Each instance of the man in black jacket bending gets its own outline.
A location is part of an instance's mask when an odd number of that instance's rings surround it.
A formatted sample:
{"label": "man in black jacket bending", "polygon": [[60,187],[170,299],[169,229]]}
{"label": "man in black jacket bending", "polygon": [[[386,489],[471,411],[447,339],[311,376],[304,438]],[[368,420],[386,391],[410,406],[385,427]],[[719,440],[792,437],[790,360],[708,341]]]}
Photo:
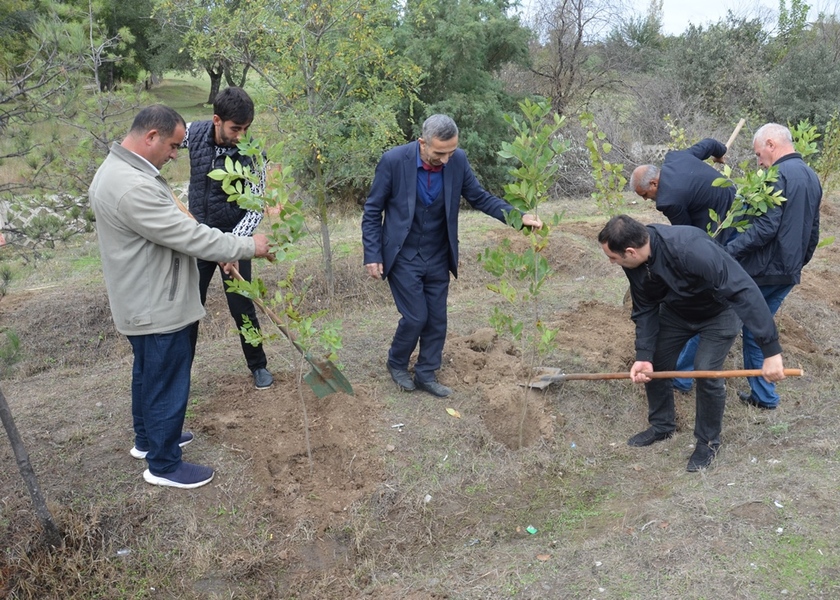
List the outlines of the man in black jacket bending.
{"label": "man in black jacket bending", "polygon": [[[721,218],[728,212],[735,195],[735,187],[714,187],[711,183],[722,175],[704,160],[711,158],[718,163],[723,163],[727,149],[725,145],[708,137],[685,150],[670,151],[666,154],[661,169],[649,164],[638,166],[632,173],[629,185],[634,192],[643,198],[655,201],[657,209],[667,217],[672,225],[690,225],[706,231],[708,225],[712,224],[708,209],[713,209]],[[725,243],[730,232],[724,230],[718,237],[720,243]]]}
{"label": "man in black jacket bending", "polygon": [[[676,428],[676,417],[671,379],[650,379],[645,372],[673,370],[680,350],[688,339],[699,333],[699,341],[695,364],[698,370],[720,370],[743,321],[754,334],[764,356],[762,376],[769,381],[779,381],[785,376],[778,335],[772,316],[758,288],[742,267],[705,233],[694,227],[657,225],[645,225],[625,215],[611,218],[599,234],[598,240],[610,261],[622,267],[630,283],[633,306],[632,318],[636,325],[636,360],[630,370],[632,381],[645,384],[648,403],[650,428],[628,439],[630,446],[647,446],[672,436]],[[724,380],[703,378],[696,382],[695,449],[688,462],[687,471],[693,472],[709,466],[719,449],[726,394]]]}
{"label": "man in black jacket bending", "polygon": [[[722,175],[704,160],[711,158],[717,163],[723,163],[728,148],[717,140],[706,138],[687,149],[667,152],[661,169],[649,164],[638,166],[631,175],[630,188],[641,197],[655,201],[657,209],[667,217],[672,225],[690,225],[706,231],[709,225],[712,232],[717,229],[709,214],[710,208],[722,219],[729,210],[735,195],[735,187],[716,187],[711,184]],[[698,339],[692,338],[681,353],[677,363],[677,370],[693,370]],[[687,377],[674,380],[674,388],[689,393],[693,381]],[[715,239],[722,244],[726,243],[734,229],[730,229],[721,232]]]}
{"label": "man in black jacket bending", "polygon": [[[782,124],[769,123],[758,129],[754,137],[753,146],[760,167],[767,168],[775,165],[778,169],[778,179],[774,184],[774,190],[781,190],[786,201],[759,217],[752,219],[751,226],[728,242],[725,248],[744,268],[757,284],[772,314],[776,313],[785,298],[795,285],[800,282],[801,270],[811,259],[818,243],[820,222],[819,215],[822,191],[818,177],[794,149],[790,130]],[[749,379],[750,392],[737,392],[741,401],[761,409],[776,409],[780,399],[772,383],[754,377]],[[751,329],[746,325],[743,330],[743,348],[744,368],[753,370],[761,359],[761,352]]]}

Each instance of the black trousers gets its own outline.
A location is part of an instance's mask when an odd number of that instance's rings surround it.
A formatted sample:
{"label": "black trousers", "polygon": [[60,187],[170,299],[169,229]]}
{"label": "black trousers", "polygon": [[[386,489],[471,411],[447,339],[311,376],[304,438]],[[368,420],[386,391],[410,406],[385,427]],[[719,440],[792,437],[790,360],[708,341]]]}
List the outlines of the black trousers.
{"label": "black trousers", "polygon": [[[225,274],[217,263],[198,259],[197,263],[200,275],[199,282],[200,299],[203,306],[206,302],[207,292],[215,271],[218,270],[222,277],[224,287],[229,310],[239,330],[243,324],[243,315],[247,316],[256,328],[260,327],[254,304],[251,300],[239,294],[232,292],[227,292],[227,286],[224,282],[233,279],[229,275]],[[248,367],[252,372],[257,369],[266,367],[267,361],[262,345],[256,346],[246,343],[244,337],[240,334],[240,342]],[[239,272],[245,280],[251,281],[251,260],[239,260]]]}

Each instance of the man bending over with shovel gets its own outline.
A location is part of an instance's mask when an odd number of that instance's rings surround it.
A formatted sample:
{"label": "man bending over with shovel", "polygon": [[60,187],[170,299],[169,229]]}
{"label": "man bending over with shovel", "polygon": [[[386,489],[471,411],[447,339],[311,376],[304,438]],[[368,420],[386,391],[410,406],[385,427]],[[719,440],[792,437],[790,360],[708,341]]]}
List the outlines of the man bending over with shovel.
{"label": "man bending over with shovel", "polygon": [[[695,363],[696,370],[720,370],[728,352],[743,322],[754,334],[764,356],[761,375],[768,381],[778,381],[785,377],[778,335],[772,316],[757,286],[740,265],[718,244],[698,228],[689,226],[645,225],[625,215],[611,218],[599,234],[598,240],[609,261],[622,267],[629,281],[633,303],[632,319],[636,325],[636,360],[629,371],[632,381],[645,384],[650,427],[630,438],[627,445],[641,447],[672,437],[677,428],[672,379],[652,379],[644,373],[673,370],[680,350],[691,337],[700,334]],[[687,464],[687,471],[694,472],[710,466],[719,448],[726,394],[724,379],[696,379],[695,449]]]}

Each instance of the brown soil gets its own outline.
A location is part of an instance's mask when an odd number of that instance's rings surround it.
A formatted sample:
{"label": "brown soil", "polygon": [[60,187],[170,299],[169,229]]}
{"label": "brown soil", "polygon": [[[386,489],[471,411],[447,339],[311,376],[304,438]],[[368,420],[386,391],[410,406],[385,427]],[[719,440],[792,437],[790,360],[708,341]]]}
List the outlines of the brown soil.
{"label": "brown soil", "polygon": [[[232,550],[218,579],[208,576],[191,584],[197,598],[237,589],[237,577],[264,581],[262,597],[356,598],[360,589],[372,589],[371,598],[455,598],[432,586],[423,591],[354,575],[371,549],[359,550],[362,542],[424,562],[432,548],[405,546],[383,534],[341,533],[363,509],[371,516],[370,527],[389,521],[409,530],[416,526],[397,517],[406,500],[389,486],[395,472],[410,468],[414,459],[404,448],[424,442],[424,427],[446,428],[459,417],[444,415],[441,408],[455,407],[479,446],[514,450],[541,446],[568,448],[569,437],[581,444],[586,434],[582,422],[568,423],[553,394],[532,391],[522,409],[524,369],[518,348],[481,324],[493,295],[470,282],[470,273],[481,269],[466,256],[461,281],[454,285],[450,303],[459,311],[450,330],[439,380],[459,391],[444,403],[421,394],[397,394],[383,367],[385,352],[397,318],[386,291],[370,282],[356,283],[358,310],[344,309],[347,376],[353,382],[355,395],[334,394],[320,400],[297,380],[293,365],[298,356],[282,341],[268,355],[277,383],[268,391],[256,391],[247,374],[219,290],[211,293],[193,374],[194,397],[187,424],[197,435],[197,442],[184,451],[189,459],[217,466],[217,478],[211,486],[189,493],[151,488],[139,480],[143,465],[127,456],[132,442],[129,414],[130,348],[113,329],[103,285],[16,290],[0,301],[0,323],[13,327],[25,341],[25,359],[4,386],[47,496],[58,505],[71,508],[78,497],[98,497],[97,489],[136,488],[130,495],[191,508],[199,519],[229,510],[234,498],[269,521],[271,531],[278,533],[272,555],[275,572],[236,570],[256,551]],[[625,371],[633,361],[633,327],[622,301],[620,277],[611,298],[568,294],[562,285],[544,321],[559,330],[553,364],[571,371]],[[840,275],[834,268],[840,253],[836,244],[824,249],[778,317],[787,365],[808,364],[831,337],[809,321],[809,306],[835,312],[840,298]],[[563,223],[555,232],[547,257],[563,286],[617,276],[614,268],[600,254],[594,239],[603,219]],[[9,443],[0,438],[0,504],[3,508],[0,532],[21,536],[26,526],[13,524],[8,515],[28,515],[28,497],[16,473]],[[731,507],[729,512],[750,527],[774,526],[774,511],[754,501]],[[693,417],[691,398],[680,398],[680,421]],[[507,231],[493,229],[485,246],[504,237],[522,243]],[[461,306],[477,294],[481,297],[470,315]],[[643,423],[643,410],[637,401],[634,411],[633,423]],[[650,467],[633,462],[631,472],[637,478]],[[606,420],[625,418],[621,411],[602,412]],[[566,391],[570,402],[584,392],[580,387]],[[460,514],[453,503],[450,520]]]}

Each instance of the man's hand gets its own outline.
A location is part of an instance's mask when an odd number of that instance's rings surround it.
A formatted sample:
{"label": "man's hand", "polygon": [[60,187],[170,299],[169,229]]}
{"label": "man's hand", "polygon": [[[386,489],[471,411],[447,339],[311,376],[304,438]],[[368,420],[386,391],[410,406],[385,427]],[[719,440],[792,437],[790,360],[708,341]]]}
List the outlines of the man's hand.
{"label": "man's hand", "polygon": [[384,271],[383,263],[370,263],[365,265],[366,271],[370,278],[382,279],[382,275]]}
{"label": "man's hand", "polygon": [[220,262],[219,264],[222,269],[224,273],[230,275],[233,268],[238,272],[239,268],[239,261],[234,261],[232,262]]}
{"label": "man's hand", "polygon": [[635,361],[631,368],[630,373],[631,380],[637,383],[646,383],[652,381],[648,376],[644,375],[644,372],[653,372],[653,367],[652,363],[645,361]]}
{"label": "man's hand", "polygon": [[534,229],[541,229],[543,225],[542,221],[538,216],[530,214],[524,214],[522,217],[522,222],[524,226],[530,227]]}
{"label": "man's hand", "polygon": [[720,157],[718,157],[712,156],[713,162],[720,164],[725,164],[726,160],[724,155]]}
{"label": "man's hand", "polygon": [[269,240],[267,236],[263,234],[254,234],[253,238],[255,245],[255,252],[254,257],[261,258],[267,258],[272,260],[274,257],[270,249]]}
{"label": "man's hand", "polygon": [[774,382],[779,381],[785,378],[783,361],[781,353],[764,359],[762,367],[762,375],[765,380],[769,382]]}

